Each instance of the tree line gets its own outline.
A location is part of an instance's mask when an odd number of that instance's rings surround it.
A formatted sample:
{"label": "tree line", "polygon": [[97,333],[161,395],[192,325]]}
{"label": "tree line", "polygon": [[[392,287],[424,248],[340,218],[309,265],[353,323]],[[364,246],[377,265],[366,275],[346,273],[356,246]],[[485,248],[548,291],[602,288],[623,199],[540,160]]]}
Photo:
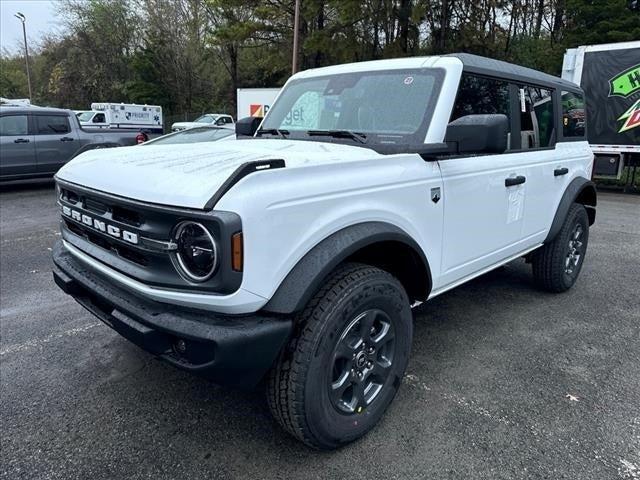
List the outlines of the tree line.
{"label": "tree line", "polygon": [[[207,111],[234,113],[236,88],[281,86],[291,73],[293,24],[295,0],[62,0],[57,7],[64,26],[64,34],[47,36],[34,45],[30,54],[34,103],[76,109],[87,109],[92,101],[104,101],[162,105],[167,115],[177,114],[189,116]],[[640,15],[637,2],[625,0],[301,0],[299,67],[305,69],[346,62],[462,51],[509,61],[559,75],[565,49],[579,45],[640,40]],[[24,56],[4,51],[0,58],[0,96],[12,98],[28,97]]]}

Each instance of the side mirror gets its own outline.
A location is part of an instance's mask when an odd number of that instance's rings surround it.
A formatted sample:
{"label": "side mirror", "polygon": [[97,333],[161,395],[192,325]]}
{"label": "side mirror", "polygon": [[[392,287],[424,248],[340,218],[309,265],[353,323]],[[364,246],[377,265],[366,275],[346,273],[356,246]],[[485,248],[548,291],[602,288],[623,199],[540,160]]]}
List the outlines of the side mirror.
{"label": "side mirror", "polygon": [[503,114],[477,114],[463,116],[449,123],[447,129],[445,137],[445,143],[454,143],[454,151],[459,154],[468,153],[494,153],[498,154],[506,151],[508,144],[508,138],[509,122],[507,116]]}
{"label": "side mirror", "polygon": [[235,130],[237,136],[253,137],[257,130],[263,118],[257,117],[247,117],[240,120],[235,124]]}
{"label": "side mirror", "polygon": [[225,119],[223,118],[219,118],[215,121],[215,125],[218,126],[220,126],[225,124]]}

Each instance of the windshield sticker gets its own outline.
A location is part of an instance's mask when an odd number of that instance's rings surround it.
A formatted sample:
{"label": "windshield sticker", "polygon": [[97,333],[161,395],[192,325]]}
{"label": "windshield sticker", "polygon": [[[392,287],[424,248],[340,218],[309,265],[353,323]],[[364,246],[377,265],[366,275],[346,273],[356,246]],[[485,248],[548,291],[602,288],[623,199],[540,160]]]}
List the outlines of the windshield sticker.
{"label": "windshield sticker", "polygon": [[342,106],[339,97],[335,96],[331,97],[325,97],[324,100],[324,107],[326,110],[333,111],[340,111]]}
{"label": "windshield sticker", "polygon": [[404,84],[407,85],[408,85],[412,84],[414,80],[413,76],[407,76],[404,80]]}

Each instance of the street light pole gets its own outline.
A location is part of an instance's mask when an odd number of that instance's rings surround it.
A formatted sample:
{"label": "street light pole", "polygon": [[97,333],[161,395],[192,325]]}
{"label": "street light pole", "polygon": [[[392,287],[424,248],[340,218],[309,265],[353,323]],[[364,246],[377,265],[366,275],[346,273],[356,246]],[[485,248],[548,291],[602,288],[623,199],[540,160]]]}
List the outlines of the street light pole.
{"label": "street light pole", "polygon": [[299,31],[299,26],[300,4],[300,0],[295,1],[294,21],[293,44],[292,70],[292,73],[295,74],[298,70],[298,53]]}
{"label": "street light pole", "polygon": [[14,16],[22,22],[24,43],[25,57],[27,77],[28,82],[29,100],[32,101],[32,93],[30,73],[29,62],[28,48],[27,44],[26,29],[25,23],[27,18],[21,13],[17,12]]}

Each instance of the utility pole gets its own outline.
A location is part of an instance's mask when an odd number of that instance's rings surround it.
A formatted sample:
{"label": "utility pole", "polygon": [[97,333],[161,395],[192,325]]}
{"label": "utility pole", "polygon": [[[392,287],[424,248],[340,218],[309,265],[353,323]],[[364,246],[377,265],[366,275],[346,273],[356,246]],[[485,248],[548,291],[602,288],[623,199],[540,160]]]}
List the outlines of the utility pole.
{"label": "utility pole", "polygon": [[295,74],[298,70],[298,54],[299,32],[299,26],[300,4],[300,0],[295,0],[294,22],[293,43],[292,71],[292,74]]}
{"label": "utility pole", "polygon": [[25,27],[26,17],[22,13],[18,12],[13,16],[19,19],[22,23],[24,43],[25,57],[27,78],[28,82],[29,100],[32,101],[32,93],[30,73],[29,62],[28,50],[26,32],[26,25]]}

